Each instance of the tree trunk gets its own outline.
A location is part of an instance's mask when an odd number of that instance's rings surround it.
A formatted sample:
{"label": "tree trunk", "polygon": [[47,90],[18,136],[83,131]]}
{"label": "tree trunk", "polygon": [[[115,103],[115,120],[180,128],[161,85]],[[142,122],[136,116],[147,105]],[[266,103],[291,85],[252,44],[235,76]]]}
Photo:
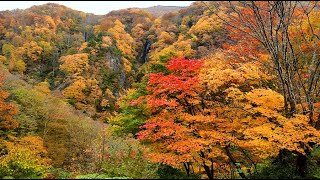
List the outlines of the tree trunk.
{"label": "tree trunk", "polygon": [[281,149],[279,152],[278,158],[278,162],[282,165],[286,165],[288,163],[286,159],[286,158],[289,154],[289,151],[285,149]]}
{"label": "tree trunk", "polygon": [[213,179],[214,178],[213,169],[213,162],[211,159],[211,168],[208,166],[206,164],[204,158],[205,160],[205,155],[201,150],[200,152],[200,156],[203,160],[203,166],[207,175],[209,179]]}
{"label": "tree trunk", "polygon": [[188,163],[183,163],[185,169],[188,177],[189,175],[190,177],[190,167]]}
{"label": "tree trunk", "polygon": [[306,177],[305,176],[307,172],[307,157],[304,155],[300,153],[298,153],[298,156],[296,160],[296,170],[298,174],[302,177]]}
{"label": "tree trunk", "polygon": [[232,163],[236,168],[238,173],[241,177],[243,179],[247,179],[246,175],[244,174],[241,168],[232,155],[229,149],[229,146],[228,146],[225,148],[226,152],[226,153]]}
{"label": "tree trunk", "polygon": [[207,175],[210,180],[213,179],[213,174],[211,174],[211,171],[209,166],[208,166],[204,163],[203,162],[203,166],[205,170]]}
{"label": "tree trunk", "polygon": [[317,121],[315,127],[317,130],[320,130],[320,113],[319,113]]}

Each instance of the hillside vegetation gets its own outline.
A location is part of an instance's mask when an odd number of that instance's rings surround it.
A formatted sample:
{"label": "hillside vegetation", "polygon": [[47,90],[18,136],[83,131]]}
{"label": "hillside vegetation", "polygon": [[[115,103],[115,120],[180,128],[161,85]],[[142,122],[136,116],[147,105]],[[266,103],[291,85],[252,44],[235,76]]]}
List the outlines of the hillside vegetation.
{"label": "hillside vegetation", "polygon": [[171,6],[158,6],[147,8],[132,8],[113,11],[105,15],[96,15],[74,10],[59,4],[49,3],[22,10],[0,11],[0,178],[74,179],[213,179],[320,178],[320,62],[319,58],[320,34],[319,5],[315,2],[281,2],[277,1],[261,2],[201,2],[193,2],[189,7]]}

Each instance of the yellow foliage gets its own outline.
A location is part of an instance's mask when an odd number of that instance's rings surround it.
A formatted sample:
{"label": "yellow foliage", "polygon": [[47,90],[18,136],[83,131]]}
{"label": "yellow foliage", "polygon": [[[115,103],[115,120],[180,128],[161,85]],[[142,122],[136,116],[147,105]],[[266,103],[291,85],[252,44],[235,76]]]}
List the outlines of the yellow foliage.
{"label": "yellow foliage", "polygon": [[39,45],[43,50],[43,55],[46,56],[50,56],[52,51],[53,51],[53,48],[49,42],[43,41],[41,41],[38,43]]}
{"label": "yellow foliage", "polygon": [[89,95],[87,95],[86,101],[90,103],[88,104],[94,104],[96,100],[100,98],[102,96],[102,92],[99,86],[99,82],[95,79],[88,79],[85,81],[86,85],[86,89],[89,93]]}
{"label": "yellow foliage", "polygon": [[246,94],[246,98],[249,102],[249,103],[257,105],[262,107],[265,108],[273,110],[280,110],[283,108],[284,104],[284,99],[282,95],[270,89],[255,89]]}
{"label": "yellow foliage", "polygon": [[309,146],[308,142],[315,142],[319,144],[320,140],[320,132],[311,126],[310,126],[308,117],[304,115],[296,115],[296,116],[292,118],[287,120],[284,124],[281,133],[282,135],[280,143],[281,143],[281,148],[283,148],[287,149],[291,151],[296,151],[305,154],[304,148],[302,144],[307,147],[306,148],[310,150],[313,149]]}
{"label": "yellow foliage", "polygon": [[107,97],[111,98],[115,98],[113,94],[110,89],[106,88],[104,95]]}
{"label": "yellow foliage", "polygon": [[84,95],[83,91],[86,87],[85,80],[84,78],[78,78],[78,79],[65,89],[62,92],[64,96],[68,98],[72,98],[79,102],[84,100],[85,98],[85,93]]}
{"label": "yellow foliage", "polygon": [[25,43],[23,46],[23,47],[25,51],[26,56],[32,60],[33,61],[38,61],[41,53],[43,52],[43,48],[40,47],[36,42],[32,41],[31,42]]}
{"label": "yellow foliage", "polygon": [[14,64],[13,70],[14,70],[22,74],[26,69],[26,65],[24,61],[20,59],[19,59],[15,61]]}
{"label": "yellow foliage", "polygon": [[110,105],[108,100],[106,99],[102,99],[101,103],[99,104],[103,107],[105,107]]}
{"label": "yellow foliage", "polygon": [[76,109],[80,109],[85,111],[85,112],[91,116],[95,114],[96,112],[95,108],[95,104],[99,98],[100,99],[102,96],[102,92],[99,86],[99,82],[95,79],[91,78],[92,79],[86,79],[81,76],[77,76],[77,77],[73,83],[62,91],[62,93],[66,98],[70,99],[73,104],[75,105]]}
{"label": "yellow foliage", "polygon": [[108,36],[103,36],[103,42],[102,46],[103,48],[107,48],[112,45],[112,39]]}
{"label": "yellow foliage", "polygon": [[232,100],[236,100],[240,101],[244,99],[245,98],[245,94],[240,90],[239,89],[234,87],[231,87],[227,89],[223,92],[227,93],[226,99],[227,97],[228,101],[229,99]]}
{"label": "yellow foliage", "polygon": [[199,19],[195,25],[190,28],[189,33],[190,34],[198,34],[202,35],[211,33],[218,30],[218,29],[222,27],[222,23],[219,20],[216,15],[212,14],[214,15],[209,16],[211,17],[205,16]]}
{"label": "yellow foliage", "polygon": [[96,25],[92,28],[94,29],[94,33],[97,34],[102,31],[101,28],[102,30],[101,25]]}
{"label": "yellow foliage", "polygon": [[79,52],[81,52],[86,48],[88,47],[88,42],[84,42],[84,44],[83,42],[79,49]]}
{"label": "yellow foliage", "polygon": [[19,139],[11,136],[10,141],[5,141],[1,143],[4,146],[8,153],[0,157],[0,169],[3,168],[6,175],[15,177],[19,173],[23,173],[21,172],[27,171],[31,172],[41,177],[45,177],[46,172],[52,161],[48,158],[48,154],[43,142],[42,138],[35,136],[27,136]]}
{"label": "yellow foliage", "polygon": [[175,40],[175,38],[167,32],[163,31],[165,32],[161,32],[160,36],[158,37],[158,41],[162,41],[167,44],[172,44]]}
{"label": "yellow foliage", "polygon": [[131,68],[132,65],[126,58],[122,57],[123,68],[126,73],[128,74],[132,72],[132,66]]}
{"label": "yellow foliage", "polygon": [[131,33],[132,31],[132,35],[135,39],[139,39],[143,37],[142,36],[146,33],[145,32],[143,29],[143,25],[139,23],[140,24],[137,24],[133,29],[132,27]]}
{"label": "yellow foliage", "polygon": [[4,63],[7,59],[5,56],[0,55],[0,63]]}
{"label": "yellow foliage", "polygon": [[56,25],[54,21],[51,16],[46,16],[44,17],[45,25],[46,27],[50,29],[52,29],[52,31],[55,31],[56,29]]}
{"label": "yellow foliage", "polygon": [[221,90],[225,88],[232,87],[244,86],[250,89],[256,87],[261,86],[262,82],[270,80],[270,77],[263,73],[257,64],[247,63],[237,63],[231,64],[226,60],[230,61],[234,57],[229,57],[223,53],[219,52],[207,58],[205,62],[204,67],[200,74],[200,77],[203,83],[211,90],[216,92]]}
{"label": "yellow foliage", "polygon": [[63,63],[60,65],[60,69],[70,74],[80,74],[84,71],[85,71],[89,68],[88,59],[88,54],[86,53],[79,53],[81,54],[76,54],[72,55],[62,56],[59,61]]}
{"label": "yellow foliage", "polygon": [[35,89],[46,94],[48,94],[52,91],[49,89],[50,85],[47,81],[42,82],[38,83],[35,87]]}
{"label": "yellow foliage", "polygon": [[[189,58],[193,56],[195,52],[196,51],[192,49],[191,44],[191,40],[182,40],[183,38],[183,36],[179,36],[178,41],[176,41],[171,45],[167,46],[169,47],[162,48],[162,45],[161,45],[150,55],[151,61],[155,61],[157,62],[162,58],[160,57],[169,56],[172,58],[176,58],[180,57],[181,58],[186,57],[184,58]],[[157,43],[160,43],[160,45],[162,41],[161,41]]]}
{"label": "yellow foliage", "polygon": [[134,49],[134,41],[132,37],[124,30],[125,26],[118,20],[115,21],[115,25],[114,27],[109,29],[108,31],[111,35],[116,41],[117,48],[126,56],[130,59],[134,58],[135,54]]}

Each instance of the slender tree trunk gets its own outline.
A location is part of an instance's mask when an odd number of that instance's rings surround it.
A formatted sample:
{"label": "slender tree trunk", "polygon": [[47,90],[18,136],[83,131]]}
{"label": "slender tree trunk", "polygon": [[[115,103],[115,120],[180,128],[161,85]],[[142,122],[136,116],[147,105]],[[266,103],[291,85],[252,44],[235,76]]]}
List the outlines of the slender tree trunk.
{"label": "slender tree trunk", "polygon": [[296,170],[298,174],[302,177],[306,177],[305,176],[307,172],[307,156],[300,153],[298,153],[298,156],[296,160]]}
{"label": "slender tree trunk", "polygon": [[205,170],[207,175],[210,180],[213,179],[213,174],[211,174],[211,171],[209,166],[208,166],[204,163],[203,162],[203,166]]}
{"label": "slender tree trunk", "polygon": [[188,163],[183,163],[185,169],[188,177],[189,175],[190,177],[190,167]]}
{"label": "slender tree trunk", "polygon": [[285,158],[287,155],[288,157],[288,151],[285,149],[281,149],[278,156],[279,160],[279,162],[281,165],[285,165],[287,162]]}
{"label": "slender tree trunk", "polygon": [[241,169],[241,168],[232,155],[229,149],[230,147],[228,146],[225,148],[226,152],[226,153],[232,163],[236,168],[238,173],[241,177],[243,179],[247,179],[246,175],[245,175]]}
{"label": "slender tree trunk", "polygon": [[205,155],[201,150],[200,152],[200,156],[203,160],[203,166],[207,175],[210,180],[214,178],[213,169],[213,162],[211,159],[211,164],[212,162],[211,167],[212,165],[211,169],[209,166],[206,165],[204,158],[205,160]]}

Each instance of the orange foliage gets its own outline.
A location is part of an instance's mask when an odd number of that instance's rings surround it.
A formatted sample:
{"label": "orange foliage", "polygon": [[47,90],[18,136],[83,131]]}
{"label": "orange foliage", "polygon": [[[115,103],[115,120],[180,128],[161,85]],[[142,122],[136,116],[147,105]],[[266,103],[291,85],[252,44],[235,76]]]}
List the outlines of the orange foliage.
{"label": "orange foliage", "polygon": [[248,151],[251,155],[254,162],[260,162],[266,158],[276,156],[282,148],[297,153],[306,153],[301,143],[309,149],[308,142],[318,143],[320,139],[320,133],[308,124],[306,116],[298,115],[290,119],[285,118],[281,113],[284,99],[282,95],[266,87],[265,82],[270,81],[270,77],[260,71],[259,66],[248,63],[229,64],[228,57],[224,54],[217,54],[205,61],[198,60],[173,59],[166,65],[171,74],[156,73],[150,74],[147,89],[149,94],[144,97],[152,111],[151,118],[142,126],[143,130],[138,133],[138,139],[148,141],[153,150],[149,157],[154,161],[178,167],[183,163],[193,163],[207,169],[212,164],[221,163],[227,165],[233,156],[240,161],[250,161],[240,152],[225,153],[227,149],[231,146]]}
{"label": "orange foliage", "polygon": [[[0,89],[0,129],[2,131],[4,131],[17,128],[19,124],[18,123],[14,118],[13,116],[17,114],[18,112],[18,111],[17,107],[13,104],[5,102],[9,95],[10,94]],[[2,82],[4,79],[4,78],[3,74],[0,74],[0,87],[1,89],[2,83]]]}

